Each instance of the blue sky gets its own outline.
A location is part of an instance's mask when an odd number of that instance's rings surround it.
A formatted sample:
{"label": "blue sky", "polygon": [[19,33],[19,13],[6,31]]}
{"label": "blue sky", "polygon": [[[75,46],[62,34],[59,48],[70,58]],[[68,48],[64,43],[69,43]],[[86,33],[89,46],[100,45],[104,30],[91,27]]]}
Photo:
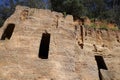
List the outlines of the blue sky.
{"label": "blue sky", "polygon": [[[0,5],[3,6],[9,7],[10,3],[9,5],[9,0],[0,0]],[[46,3],[48,0],[42,0]],[[16,0],[13,1],[16,2]]]}
{"label": "blue sky", "polygon": [[9,5],[9,0],[0,0],[0,5],[3,6],[9,7],[10,3]]}

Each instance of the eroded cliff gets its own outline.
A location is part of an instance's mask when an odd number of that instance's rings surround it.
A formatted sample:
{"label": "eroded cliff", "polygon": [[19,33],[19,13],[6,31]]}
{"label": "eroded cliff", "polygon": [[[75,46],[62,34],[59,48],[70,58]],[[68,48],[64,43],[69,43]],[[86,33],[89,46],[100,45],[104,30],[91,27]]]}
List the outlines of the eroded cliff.
{"label": "eroded cliff", "polygon": [[98,30],[91,28],[85,28],[84,25],[75,25],[75,24],[73,20],[73,16],[69,15],[65,17],[60,13],[48,10],[29,8],[27,7],[17,6],[15,11],[13,15],[7,19],[3,26],[0,30],[0,34],[1,38],[0,43],[0,80],[120,80],[120,31],[104,30]]}

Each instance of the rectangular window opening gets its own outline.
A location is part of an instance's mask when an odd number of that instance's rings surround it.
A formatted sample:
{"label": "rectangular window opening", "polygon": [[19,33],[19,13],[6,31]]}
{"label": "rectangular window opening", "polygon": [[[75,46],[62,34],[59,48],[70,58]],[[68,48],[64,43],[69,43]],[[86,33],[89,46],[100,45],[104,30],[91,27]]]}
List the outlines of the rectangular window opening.
{"label": "rectangular window opening", "polygon": [[15,26],[15,24],[11,24],[13,23],[9,24],[8,25],[3,34],[2,35],[1,40],[5,40],[6,38],[9,39],[10,39],[13,33]]}
{"label": "rectangular window opening", "polygon": [[95,59],[97,63],[99,75],[99,79],[102,80],[102,73],[101,75],[100,69],[108,70],[108,69],[102,56],[95,56]]}
{"label": "rectangular window opening", "polygon": [[102,56],[95,56],[95,59],[97,63],[98,69],[103,69],[107,70],[108,69]]}
{"label": "rectangular window opening", "polygon": [[48,33],[44,33],[43,32],[42,37],[39,50],[39,58],[44,59],[48,59],[49,51],[50,38],[50,34]]}

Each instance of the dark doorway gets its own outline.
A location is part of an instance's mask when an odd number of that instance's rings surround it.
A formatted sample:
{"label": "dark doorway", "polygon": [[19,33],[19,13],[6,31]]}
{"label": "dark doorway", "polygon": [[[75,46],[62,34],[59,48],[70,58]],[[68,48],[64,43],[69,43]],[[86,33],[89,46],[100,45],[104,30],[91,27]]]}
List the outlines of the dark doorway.
{"label": "dark doorway", "polygon": [[44,59],[48,59],[49,48],[50,40],[50,34],[48,33],[44,33],[43,32],[42,37],[39,50],[39,58]]}
{"label": "dark doorway", "polygon": [[102,56],[95,56],[96,61],[97,63],[98,69],[103,69],[107,70],[108,69]]}
{"label": "dark doorway", "polygon": [[2,35],[1,40],[5,40],[5,38],[10,39],[14,30],[15,26],[15,24],[8,24],[8,25],[3,34]]}
{"label": "dark doorway", "polygon": [[108,69],[102,56],[95,56],[95,59],[97,63],[99,75],[99,79],[102,80],[102,73],[101,75],[100,69],[108,70]]}

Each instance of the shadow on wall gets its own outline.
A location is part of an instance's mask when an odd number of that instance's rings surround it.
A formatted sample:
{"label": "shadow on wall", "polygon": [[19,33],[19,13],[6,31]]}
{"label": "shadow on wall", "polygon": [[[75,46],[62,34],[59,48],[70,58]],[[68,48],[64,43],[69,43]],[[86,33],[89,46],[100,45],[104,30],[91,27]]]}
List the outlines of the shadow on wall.
{"label": "shadow on wall", "polygon": [[15,26],[15,24],[11,24],[13,23],[9,24],[8,25],[3,34],[2,35],[1,40],[5,40],[6,38],[9,39],[10,39],[13,33]]}
{"label": "shadow on wall", "polygon": [[50,38],[50,34],[48,33],[43,33],[42,36],[41,43],[40,44],[39,53],[38,57],[42,59],[48,59],[49,51]]}

